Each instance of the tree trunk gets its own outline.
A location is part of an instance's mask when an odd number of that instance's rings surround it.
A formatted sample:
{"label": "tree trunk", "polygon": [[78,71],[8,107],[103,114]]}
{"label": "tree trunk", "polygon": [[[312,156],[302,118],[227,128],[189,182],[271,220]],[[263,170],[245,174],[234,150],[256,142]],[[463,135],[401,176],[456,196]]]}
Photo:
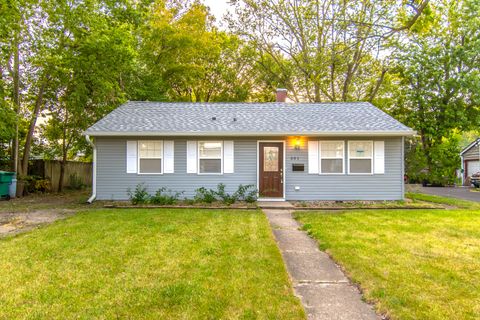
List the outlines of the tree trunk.
{"label": "tree trunk", "polygon": [[387,69],[383,68],[379,78],[378,78],[374,87],[372,91],[368,100],[371,104],[372,103],[378,92],[384,80]]}
{"label": "tree trunk", "polygon": [[64,183],[65,168],[67,159],[66,153],[64,153],[60,165],[60,171],[58,188],[58,192],[62,192],[63,191]]}
{"label": "tree trunk", "polygon": [[60,166],[60,171],[58,188],[58,192],[63,192],[64,182],[65,169],[67,158],[67,145],[66,141],[67,137],[66,136],[66,124],[68,121],[68,113],[66,113],[66,115],[65,122],[63,127],[62,148],[62,158]]}
{"label": "tree trunk", "polygon": [[353,66],[352,64],[348,64],[347,72],[346,75],[343,87],[342,94],[342,101],[345,102],[348,100],[348,95],[350,84],[352,80],[353,76]]}
{"label": "tree trunk", "polygon": [[45,77],[40,85],[39,92],[36,99],[34,111],[29,125],[29,129],[26,137],[23,156],[22,160],[20,173],[24,175],[28,175],[28,163],[30,155],[32,141],[37,119],[40,112],[41,107],[43,104],[43,97],[46,85],[47,85],[48,77]]}
{"label": "tree trunk", "polygon": [[18,123],[20,110],[20,87],[19,89],[20,83],[20,70],[19,63],[20,65],[19,52],[19,46],[18,35],[17,35],[14,46],[14,61],[13,84],[13,101],[15,105],[16,110],[15,133],[14,142],[12,146],[12,168],[13,172],[17,173],[18,171],[19,153],[18,149],[19,145],[19,141],[18,137],[19,129]]}
{"label": "tree trunk", "polygon": [[321,98],[319,84],[318,85],[315,81],[314,86],[314,102],[321,102]]}

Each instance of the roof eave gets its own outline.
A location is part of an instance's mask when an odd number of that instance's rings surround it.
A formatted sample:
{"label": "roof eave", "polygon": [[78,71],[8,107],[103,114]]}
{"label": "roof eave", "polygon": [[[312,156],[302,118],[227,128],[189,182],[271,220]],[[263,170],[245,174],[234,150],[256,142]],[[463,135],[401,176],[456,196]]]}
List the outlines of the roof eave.
{"label": "roof eave", "polygon": [[476,140],[471,143],[460,152],[460,156],[463,156],[463,154],[470,150],[470,149],[474,147],[479,143],[480,143],[480,138],[477,138]]}
{"label": "roof eave", "polygon": [[416,131],[412,130],[388,131],[370,131],[330,131],[308,132],[157,132],[153,131],[139,132],[102,131],[94,132],[96,131],[86,131],[82,134],[94,137],[96,136],[115,137],[125,136],[126,137],[164,136],[203,136],[207,137],[230,136],[246,136],[250,137],[257,136],[330,136],[411,136],[416,135]]}

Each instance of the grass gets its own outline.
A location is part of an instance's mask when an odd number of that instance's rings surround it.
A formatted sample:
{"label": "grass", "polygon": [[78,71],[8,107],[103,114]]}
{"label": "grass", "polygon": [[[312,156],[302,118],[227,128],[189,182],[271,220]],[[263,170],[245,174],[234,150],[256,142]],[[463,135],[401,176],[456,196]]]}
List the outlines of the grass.
{"label": "grass", "polygon": [[0,319],[63,319],[70,318],[89,319],[93,318],[114,319],[304,319],[305,315],[298,300],[294,295],[278,249],[275,244],[264,215],[259,211],[181,210],[176,209],[136,210],[103,210],[87,211],[32,232],[0,240]]}
{"label": "grass", "polygon": [[468,209],[480,210],[480,203],[461,199],[455,198],[444,197],[433,195],[418,193],[408,192],[410,193],[406,193],[406,197],[413,200],[415,202],[419,201],[424,202],[428,202],[446,205],[459,208]]}
{"label": "grass", "polygon": [[[480,212],[473,207],[460,210],[395,210],[355,211],[333,214],[307,212],[296,213],[297,218],[308,232],[319,241],[321,249],[326,250],[337,262],[343,266],[354,282],[360,284],[368,301],[375,302],[378,311],[394,319],[480,319]],[[437,203],[465,206],[466,202],[432,196],[414,195],[422,200],[433,200]]]}

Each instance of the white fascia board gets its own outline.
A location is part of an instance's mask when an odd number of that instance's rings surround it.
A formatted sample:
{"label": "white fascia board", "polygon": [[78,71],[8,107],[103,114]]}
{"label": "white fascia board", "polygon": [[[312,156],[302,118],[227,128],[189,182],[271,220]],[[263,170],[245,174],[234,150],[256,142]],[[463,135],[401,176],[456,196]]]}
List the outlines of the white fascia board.
{"label": "white fascia board", "polygon": [[122,132],[114,131],[110,132],[106,131],[98,132],[84,132],[83,135],[96,136],[117,136],[128,137],[167,136],[207,136],[216,137],[223,136],[221,137],[236,136],[250,136],[254,137],[263,136],[304,136],[308,137],[327,136],[368,136],[372,137],[383,136],[411,136],[416,135],[416,131],[411,130],[409,131],[341,131],[297,132],[157,132],[153,131],[143,132]]}
{"label": "white fascia board", "polygon": [[477,139],[471,143],[461,151],[460,155],[463,156],[463,154],[470,150],[473,147],[477,146],[477,144],[480,144],[480,138],[478,139]]}

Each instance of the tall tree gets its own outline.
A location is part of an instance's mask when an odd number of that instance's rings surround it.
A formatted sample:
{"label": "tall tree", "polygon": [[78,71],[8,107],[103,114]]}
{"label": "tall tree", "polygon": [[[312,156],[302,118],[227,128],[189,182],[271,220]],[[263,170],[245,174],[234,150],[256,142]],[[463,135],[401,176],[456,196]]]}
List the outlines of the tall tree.
{"label": "tall tree", "polygon": [[[229,18],[230,26],[237,34],[252,41],[258,49],[260,59],[267,57],[275,63],[266,66],[275,67],[274,71],[285,81],[284,85],[289,91],[295,101],[330,101],[373,100],[378,93],[387,69],[386,62],[378,58],[385,53],[385,39],[401,31],[408,30],[419,19],[429,1],[408,1],[409,6],[404,5],[405,1],[386,1],[366,0],[356,1],[324,0],[312,1],[278,0],[235,0],[236,16]],[[272,70],[264,69],[266,73],[273,74]]]}
{"label": "tall tree", "polygon": [[[458,162],[458,132],[477,129],[480,122],[480,33],[480,21],[477,16],[480,11],[480,2],[473,0],[441,0],[431,4],[433,19],[429,27],[411,34],[407,41],[403,42],[397,55],[397,61],[399,65],[400,90],[390,112],[419,132],[419,141],[415,141],[415,146],[410,157],[415,159],[414,163],[423,163],[423,172],[431,182],[442,183],[453,182]],[[420,171],[413,166],[409,170],[412,177]]]}
{"label": "tall tree", "polygon": [[59,191],[62,191],[64,179],[66,161],[75,155],[72,150],[78,150],[77,146],[82,144],[83,139],[81,135],[86,128],[126,99],[124,79],[129,77],[132,72],[135,54],[133,33],[130,25],[121,23],[112,15],[105,4],[100,1],[93,1],[81,6],[74,6],[68,1],[56,1],[59,5],[56,9],[55,16],[61,24],[58,28],[60,32],[59,37],[63,38],[56,56],[56,66],[51,72],[51,94],[45,98],[47,107],[46,111],[48,122],[42,128],[42,134],[48,139],[50,155],[56,155],[61,161],[59,180]]}
{"label": "tall tree", "polygon": [[253,85],[252,72],[251,52],[246,44],[237,37],[218,30],[213,23],[213,18],[206,7],[196,2],[190,5],[179,5],[174,2],[159,1],[154,4],[141,33],[140,59],[142,70],[141,77],[143,81],[137,94],[141,100],[159,100],[192,101],[243,101],[247,99]]}

